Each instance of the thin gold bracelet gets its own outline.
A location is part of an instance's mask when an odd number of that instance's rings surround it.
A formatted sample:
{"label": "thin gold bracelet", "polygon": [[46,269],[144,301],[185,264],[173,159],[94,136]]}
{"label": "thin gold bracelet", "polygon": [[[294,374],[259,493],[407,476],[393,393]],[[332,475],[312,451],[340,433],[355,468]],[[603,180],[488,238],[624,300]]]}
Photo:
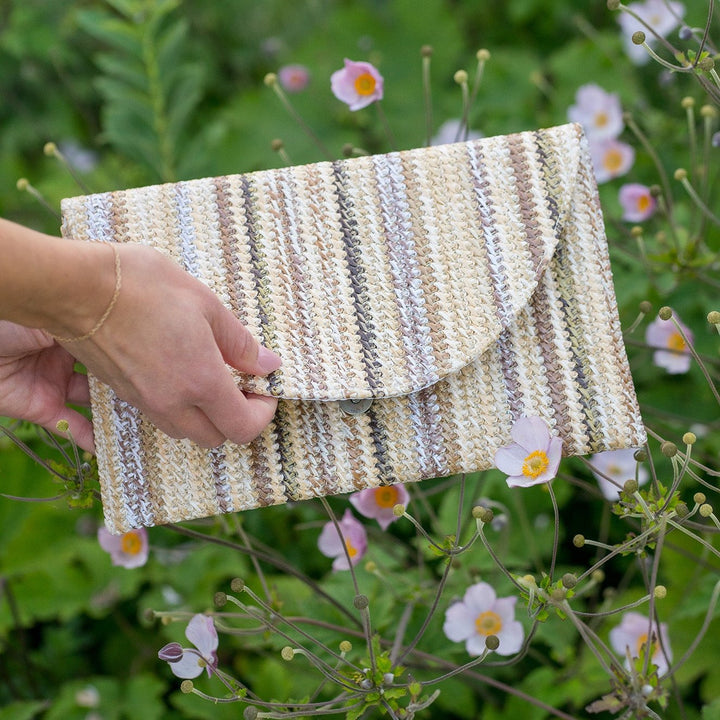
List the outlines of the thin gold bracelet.
{"label": "thin gold bracelet", "polygon": [[56,341],[63,343],[72,343],[87,340],[97,333],[106,321],[117,302],[120,293],[122,282],[122,278],[120,256],[115,243],[110,243],[114,255],[115,275],[115,289],[112,297],[105,311],[93,328],[85,334],[75,337],[62,337],[53,335]]}

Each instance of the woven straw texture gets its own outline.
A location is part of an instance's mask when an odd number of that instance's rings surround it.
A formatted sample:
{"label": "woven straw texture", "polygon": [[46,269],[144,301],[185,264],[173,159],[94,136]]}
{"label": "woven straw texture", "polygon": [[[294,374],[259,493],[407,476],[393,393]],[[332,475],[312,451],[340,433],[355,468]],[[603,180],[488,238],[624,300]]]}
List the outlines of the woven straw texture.
{"label": "woven straw texture", "polygon": [[[72,198],[62,202],[64,235],[89,241],[143,243],[157,248],[209,286],[261,341],[284,358],[283,368],[265,379],[236,375],[241,388],[281,398],[275,420],[255,442],[243,447],[228,443],[212,451],[163,435],[137,410],[118,399],[110,389],[91,377],[93,413],[106,523],[114,532],[389,484],[491,468],[495,449],[509,442],[512,422],[523,415],[541,416],[563,440],[565,456],[642,445],[645,437],[622,340],[597,190],[585,140],[577,124],[554,128],[409,151]],[[363,413],[347,413],[347,399],[372,399]]]}

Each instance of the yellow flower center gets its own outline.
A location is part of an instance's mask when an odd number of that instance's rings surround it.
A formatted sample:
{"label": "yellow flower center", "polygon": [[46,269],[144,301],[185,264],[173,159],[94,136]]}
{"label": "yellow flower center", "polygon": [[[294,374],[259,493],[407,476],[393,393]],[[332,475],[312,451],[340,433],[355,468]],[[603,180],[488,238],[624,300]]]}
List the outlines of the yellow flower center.
{"label": "yellow flower center", "polygon": [[648,210],[650,206],[651,202],[649,195],[644,194],[638,197],[637,202],[637,208],[640,212],[644,212]]}
{"label": "yellow flower center", "polygon": [[499,615],[492,611],[486,611],[479,614],[475,620],[475,626],[477,633],[484,636],[493,635],[497,635],[502,629],[502,621]]}
{"label": "yellow flower center", "polygon": [[364,72],[357,77],[354,82],[354,86],[357,93],[362,96],[368,96],[374,94],[376,87],[376,79],[368,72]]}
{"label": "yellow flower center", "polygon": [[375,489],[375,501],[378,506],[382,508],[391,508],[398,504],[398,499],[399,493],[396,487],[390,486],[385,487],[379,487]]}
{"label": "yellow flower center", "polygon": [[[636,657],[642,657],[647,649],[648,635],[645,633],[638,637],[636,648]],[[650,649],[651,655],[651,659],[655,656],[657,649],[657,642],[652,642]]]}
{"label": "yellow flower center", "polygon": [[358,549],[352,545],[352,543],[349,539],[345,539],[345,546],[347,550],[348,556],[353,559],[358,553]]}
{"label": "yellow flower center", "polygon": [[135,531],[131,531],[124,534],[121,538],[121,543],[120,543],[122,552],[127,555],[136,555],[141,552],[143,544],[140,535]]}
{"label": "yellow flower center", "polygon": [[623,157],[621,152],[615,149],[611,149],[604,155],[603,162],[604,168],[609,172],[618,172],[622,167],[623,161]]}
{"label": "yellow flower center", "polygon": [[667,347],[671,350],[679,352],[684,352],[686,349],[686,344],[682,336],[679,332],[674,332],[668,337],[667,342]]}
{"label": "yellow flower center", "polygon": [[530,478],[536,478],[544,472],[549,467],[549,459],[545,451],[537,450],[528,455],[523,462],[522,471],[523,475]]}
{"label": "yellow flower center", "polygon": [[601,111],[595,114],[595,123],[596,127],[600,128],[604,127],[608,124],[609,120],[607,113]]}

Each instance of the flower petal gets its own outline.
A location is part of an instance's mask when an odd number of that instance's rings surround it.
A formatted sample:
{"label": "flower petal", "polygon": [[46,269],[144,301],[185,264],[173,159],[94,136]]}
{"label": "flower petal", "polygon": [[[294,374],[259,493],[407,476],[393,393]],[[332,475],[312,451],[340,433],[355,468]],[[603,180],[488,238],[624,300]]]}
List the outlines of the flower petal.
{"label": "flower petal", "polygon": [[495,454],[494,459],[495,466],[502,472],[508,475],[521,475],[524,462],[528,454],[528,450],[515,443],[498,449]]}
{"label": "flower petal", "polygon": [[463,600],[464,604],[474,613],[473,620],[480,613],[491,609],[496,601],[496,594],[492,586],[485,582],[480,582],[469,587],[466,591]]}
{"label": "flower petal", "polygon": [[460,601],[453,604],[446,610],[443,631],[447,638],[455,642],[460,642],[467,639],[476,634],[475,621],[478,614],[472,611],[464,602]]}
{"label": "flower petal", "polygon": [[184,649],[182,658],[175,662],[169,663],[170,668],[177,677],[185,679],[191,679],[199,676],[203,671],[205,664],[197,651],[190,649]]}
{"label": "flower petal", "polygon": [[522,417],[515,422],[511,430],[511,437],[519,445],[529,451],[542,450],[546,450],[550,439],[550,432],[547,424],[542,418],[534,416]]}
{"label": "flower petal", "polygon": [[185,634],[188,640],[194,644],[205,658],[209,659],[219,646],[218,637],[212,617],[202,614],[197,614],[189,621]]}
{"label": "flower petal", "polygon": [[524,629],[522,625],[519,621],[512,621],[507,624],[503,623],[503,630],[497,635],[500,642],[499,646],[496,651],[500,655],[512,655],[517,653],[521,649],[524,639]]}

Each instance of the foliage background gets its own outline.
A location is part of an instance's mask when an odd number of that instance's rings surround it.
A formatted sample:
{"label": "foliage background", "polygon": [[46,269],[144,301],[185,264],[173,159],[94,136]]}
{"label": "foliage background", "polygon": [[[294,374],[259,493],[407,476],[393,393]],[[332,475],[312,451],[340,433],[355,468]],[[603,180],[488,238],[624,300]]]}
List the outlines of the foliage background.
{"label": "foliage background", "polygon": [[[563,123],[578,86],[592,81],[620,95],[624,106],[639,118],[669,171],[687,163],[688,148],[681,97],[705,98],[689,78],[664,78],[656,66],[633,67],[624,55],[616,19],[603,2],[520,0],[484,4],[471,0],[210,0],[200,3],[189,0],[3,0],[0,9],[0,215],[57,235],[59,223],[29,195],[16,190],[16,179],[26,176],[56,209],[62,197],[81,193],[61,164],[42,154],[44,142],[74,143],[95,153],[95,166],[81,177],[95,191],[280,166],[270,140],[281,137],[293,163],[319,160],[318,151],[263,84],[264,75],[289,62],[306,64],[312,73],[310,87],[292,99],[301,115],[337,157],[347,142],[374,152],[389,149],[381,125],[372,109],[352,114],[330,95],[329,76],[347,58],[372,60],[386,78],[383,106],[400,149],[424,143],[420,47],[431,43],[435,126],[461,113],[461,97],[452,74],[461,67],[473,71],[476,49],[486,46],[492,54],[471,120],[472,127],[490,135]],[[237,706],[214,706],[178,692],[178,684],[156,654],[165,641],[182,638],[181,623],[166,628],[146,618],[147,609],[203,610],[234,576],[253,577],[254,569],[245,556],[157,529],[151,531],[152,556],[146,567],[131,571],[113,567],[94,539],[101,509],[69,510],[65,502],[26,504],[0,497],[0,718],[238,718]],[[698,350],[717,371],[718,338],[704,316],[717,306],[717,289],[670,261],[653,277],[642,266],[626,224],[618,222],[617,181],[601,188],[623,325],[633,323],[640,300],[672,305],[695,332]],[[606,690],[606,682],[566,625],[540,629],[531,653],[519,668],[496,668],[494,676],[578,717],[585,717],[583,707]],[[676,442],[693,422],[705,425],[699,456],[712,464],[720,451],[717,411],[699,369],[673,378],[654,366],[640,333],[627,339],[633,372],[648,425]],[[281,550],[283,557],[351,606],[352,594],[345,577],[328,573],[329,563],[315,549],[323,512],[312,503],[247,513],[237,520],[257,541]],[[474,479],[478,493],[506,503],[513,533],[497,533],[510,565],[540,568],[552,540],[547,499],[540,492],[510,496],[499,476],[490,472]],[[665,607],[679,655],[707,609],[708,583],[717,579],[717,561],[687,562],[688,544],[682,540],[667,552],[662,579],[671,591]],[[452,680],[426,716],[447,718],[546,717],[546,712],[472,681]],[[286,667],[257,637],[223,659],[264,697],[302,696],[308,680],[298,661]],[[717,622],[677,679],[685,710],[678,717],[719,716],[720,676]],[[562,567],[573,570],[593,560],[567,542],[577,532],[608,525],[610,516],[590,493],[557,484],[563,523]],[[46,472],[5,441],[0,446],[0,490],[12,495],[51,496],[58,490]],[[400,599],[380,578],[360,568],[378,627],[392,628]],[[290,614],[313,601],[307,587],[267,567],[273,589]],[[428,483],[425,489],[442,527],[453,527],[458,493],[449,485]],[[468,580],[492,571],[490,562],[479,551],[450,582],[447,597],[461,595]],[[642,594],[627,562],[611,566],[607,584],[627,600]],[[463,663],[464,649],[450,648],[437,622],[427,635],[429,649]],[[389,571],[401,570],[401,557],[376,533],[378,558]],[[657,183],[651,160],[639,152],[631,180]],[[90,684],[100,692],[100,705],[92,710],[79,706],[77,692]],[[234,534],[233,519],[220,519],[205,531]],[[591,478],[582,464],[570,462],[566,471],[587,482]],[[414,536],[407,527],[393,530],[399,542],[411,548]],[[23,430],[35,449],[46,457],[53,453]],[[717,250],[718,238],[709,231],[706,242]]]}

